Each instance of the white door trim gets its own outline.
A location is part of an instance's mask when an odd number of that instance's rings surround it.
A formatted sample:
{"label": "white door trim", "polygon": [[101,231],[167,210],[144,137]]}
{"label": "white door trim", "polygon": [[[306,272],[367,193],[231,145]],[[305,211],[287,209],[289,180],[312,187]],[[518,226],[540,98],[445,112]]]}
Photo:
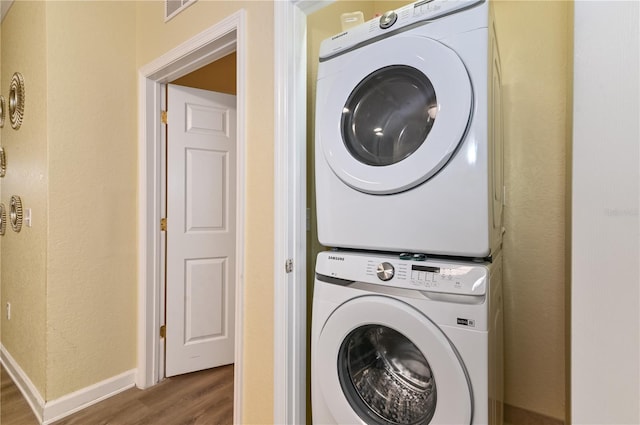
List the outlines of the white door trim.
{"label": "white door trim", "polygon": [[[306,261],[306,62],[306,15],[331,3],[331,1],[288,0],[274,2],[275,44],[275,75],[274,79],[275,97],[275,141],[274,152],[275,194],[274,305],[274,424],[298,424],[306,422],[306,370],[307,364],[306,341],[307,326],[306,309],[307,302]],[[293,262],[293,271],[288,274],[285,269],[285,264],[290,258]]]}
{"label": "white door trim", "polygon": [[246,14],[244,10],[240,10],[149,63],[139,69],[139,130],[138,163],[138,357],[136,384],[140,389],[155,385],[162,377],[160,366],[162,343],[159,333],[159,327],[163,321],[161,301],[163,252],[163,236],[159,226],[162,210],[163,188],[161,173],[163,159],[161,144],[163,129],[160,120],[160,113],[163,98],[162,89],[165,84],[232,52],[237,51],[236,73],[237,77],[237,182],[236,277],[236,324],[234,383],[234,423],[242,423],[242,385],[244,279],[244,235],[246,122]]}

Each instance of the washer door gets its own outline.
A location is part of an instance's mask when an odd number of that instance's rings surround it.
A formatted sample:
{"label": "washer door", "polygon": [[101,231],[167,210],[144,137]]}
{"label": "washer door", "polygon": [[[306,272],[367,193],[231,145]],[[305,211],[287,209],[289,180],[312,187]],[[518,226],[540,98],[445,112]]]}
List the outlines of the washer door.
{"label": "washer door", "polygon": [[317,132],[324,156],[333,171],[343,182],[357,190],[373,194],[389,194],[404,191],[424,182],[440,170],[451,157],[463,139],[471,115],[472,95],[471,83],[464,64],[454,51],[438,42],[424,37],[405,35],[396,35],[330,60],[342,61],[340,71],[318,81]]}
{"label": "washer door", "polygon": [[337,423],[396,424],[424,424],[435,423],[470,424],[472,419],[472,395],[466,370],[451,342],[435,324],[411,306],[396,299],[373,295],[356,298],[339,306],[327,320],[320,334],[314,353],[317,357],[319,387]]}

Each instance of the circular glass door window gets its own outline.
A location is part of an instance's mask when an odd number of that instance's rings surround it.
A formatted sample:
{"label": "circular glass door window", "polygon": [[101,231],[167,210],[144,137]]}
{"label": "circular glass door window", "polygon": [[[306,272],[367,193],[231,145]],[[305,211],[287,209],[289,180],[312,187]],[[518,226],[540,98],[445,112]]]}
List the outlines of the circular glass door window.
{"label": "circular glass door window", "polygon": [[375,424],[429,424],[435,412],[437,399],[437,389],[430,365],[420,350],[407,337],[393,329],[380,325],[366,325],[355,329],[344,340],[338,353],[338,374],[342,389],[352,407],[365,422]]}
{"label": "circular glass door window", "polygon": [[342,134],[345,145],[352,156],[362,163],[372,166],[385,166],[397,163],[408,157],[424,143],[434,124],[438,110],[435,90],[431,82],[422,72],[410,66],[402,65],[395,65],[380,69],[370,74],[360,82],[349,96],[343,110],[341,121]]}

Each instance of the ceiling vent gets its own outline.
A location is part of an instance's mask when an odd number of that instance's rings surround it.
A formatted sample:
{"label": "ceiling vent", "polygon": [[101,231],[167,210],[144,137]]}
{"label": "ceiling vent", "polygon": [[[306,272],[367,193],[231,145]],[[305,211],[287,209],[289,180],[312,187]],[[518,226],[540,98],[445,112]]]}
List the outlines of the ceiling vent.
{"label": "ceiling vent", "polygon": [[189,6],[198,0],[165,0],[165,23],[171,19],[187,8]]}

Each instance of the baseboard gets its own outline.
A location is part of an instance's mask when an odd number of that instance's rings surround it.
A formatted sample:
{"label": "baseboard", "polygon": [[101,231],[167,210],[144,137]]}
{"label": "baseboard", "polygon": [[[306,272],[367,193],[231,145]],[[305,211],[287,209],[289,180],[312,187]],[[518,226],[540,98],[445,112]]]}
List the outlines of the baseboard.
{"label": "baseboard", "polygon": [[20,391],[35,415],[39,423],[43,423],[43,419],[45,404],[44,399],[27,375],[13,358],[2,344],[0,344],[0,361],[14,383]]}
{"label": "baseboard", "polygon": [[54,400],[46,402],[25,373],[4,347],[0,343],[0,360],[10,376],[25,398],[39,422],[44,425],[50,424],[85,408],[117,394],[134,386],[136,374],[136,368],[121,374],[84,388]]}
{"label": "baseboard", "polygon": [[50,424],[83,409],[115,395],[121,392],[133,387],[135,382],[136,368],[121,374],[74,392],[52,401],[46,402],[43,417],[43,425]]}
{"label": "baseboard", "polygon": [[504,406],[504,419],[505,423],[515,425],[564,425],[564,421],[514,406],[506,404]]}

